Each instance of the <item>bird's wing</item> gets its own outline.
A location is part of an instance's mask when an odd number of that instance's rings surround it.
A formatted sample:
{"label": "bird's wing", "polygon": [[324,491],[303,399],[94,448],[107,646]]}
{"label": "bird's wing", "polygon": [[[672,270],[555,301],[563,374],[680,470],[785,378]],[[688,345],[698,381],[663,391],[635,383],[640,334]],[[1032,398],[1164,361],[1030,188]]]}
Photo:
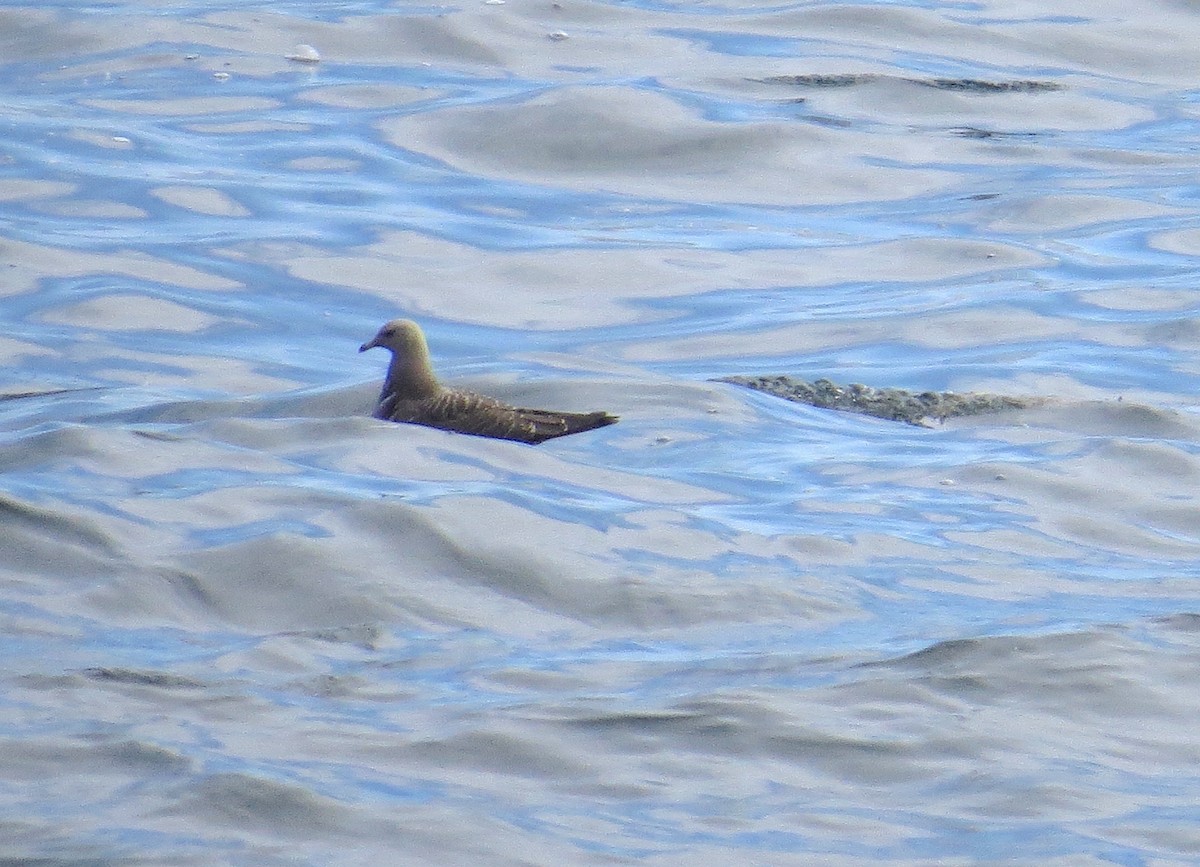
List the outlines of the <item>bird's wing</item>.
{"label": "bird's wing", "polygon": [[513,407],[493,398],[464,390],[444,389],[438,396],[418,401],[397,401],[386,417],[393,421],[415,423],[473,435],[535,443],[572,433],[588,430],[615,422],[616,418],[605,413],[569,413]]}

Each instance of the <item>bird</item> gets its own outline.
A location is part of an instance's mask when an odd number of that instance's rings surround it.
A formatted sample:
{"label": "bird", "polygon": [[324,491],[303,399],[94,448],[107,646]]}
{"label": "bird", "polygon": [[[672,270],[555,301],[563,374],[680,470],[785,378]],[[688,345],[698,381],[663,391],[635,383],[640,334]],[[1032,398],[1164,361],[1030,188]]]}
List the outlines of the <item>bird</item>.
{"label": "bird", "polygon": [[536,444],[549,439],[586,431],[613,424],[619,418],[604,411],[576,413],[515,407],[492,397],[465,390],[448,388],[440,384],[433,371],[426,339],[418,324],[408,319],[395,319],[384,324],[373,338],[359,347],[360,353],[379,346],[393,353],[374,414],[377,419],[421,425],[464,434]]}

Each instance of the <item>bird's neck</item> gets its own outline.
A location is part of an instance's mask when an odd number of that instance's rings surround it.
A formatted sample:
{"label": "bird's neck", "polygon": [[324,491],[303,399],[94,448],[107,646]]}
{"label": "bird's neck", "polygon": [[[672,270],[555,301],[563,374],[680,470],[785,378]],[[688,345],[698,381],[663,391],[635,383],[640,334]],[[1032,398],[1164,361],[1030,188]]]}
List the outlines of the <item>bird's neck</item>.
{"label": "bird's neck", "polygon": [[394,354],[389,365],[386,385],[384,391],[401,400],[418,400],[436,396],[441,388],[431,369],[428,354],[403,359]]}

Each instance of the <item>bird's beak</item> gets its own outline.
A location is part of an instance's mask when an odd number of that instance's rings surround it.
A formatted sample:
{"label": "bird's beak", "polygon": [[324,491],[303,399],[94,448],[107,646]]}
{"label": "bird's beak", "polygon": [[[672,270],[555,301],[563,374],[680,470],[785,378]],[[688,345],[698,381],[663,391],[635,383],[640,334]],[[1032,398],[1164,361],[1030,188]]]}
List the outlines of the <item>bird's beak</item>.
{"label": "bird's beak", "polygon": [[370,349],[378,346],[377,338],[373,338],[372,340],[368,342],[361,345],[359,349],[359,353],[364,352]]}

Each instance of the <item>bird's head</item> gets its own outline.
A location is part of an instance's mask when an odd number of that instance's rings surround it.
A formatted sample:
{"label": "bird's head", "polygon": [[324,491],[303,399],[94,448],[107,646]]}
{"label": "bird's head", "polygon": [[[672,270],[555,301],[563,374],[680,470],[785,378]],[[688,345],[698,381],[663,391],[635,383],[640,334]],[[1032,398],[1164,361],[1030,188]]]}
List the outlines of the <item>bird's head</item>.
{"label": "bird's head", "polygon": [[363,352],[372,348],[381,347],[389,350],[397,357],[404,358],[421,357],[427,355],[427,349],[424,337],[418,325],[414,321],[403,319],[395,319],[384,324],[373,338],[360,346],[359,351]]}

